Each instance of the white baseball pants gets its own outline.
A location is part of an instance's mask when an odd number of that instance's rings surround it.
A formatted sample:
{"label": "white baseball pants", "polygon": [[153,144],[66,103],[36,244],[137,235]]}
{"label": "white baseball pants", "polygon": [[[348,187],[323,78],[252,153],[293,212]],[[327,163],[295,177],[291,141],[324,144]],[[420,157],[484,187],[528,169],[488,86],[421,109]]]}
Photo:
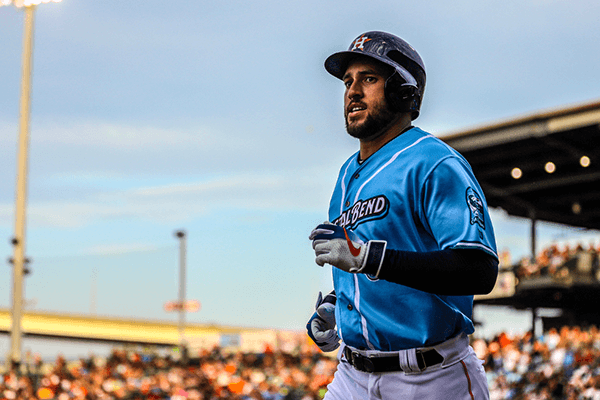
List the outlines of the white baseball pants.
{"label": "white baseball pants", "polygon": [[445,359],[442,363],[429,367],[422,371],[416,363],[415,348],[398,352],[361,351],[364,356],[388,356],[396,353],[404,362],[404,371],[379,373],[369,373],[356,370],[353,366],[346,362],[341,348],[338,354],[339,364],[333,380],[329,385],[324,400],[466,400],[489,400],[489,393],[483,363],[477,356],[469,344],[468,337],[463,334],[440,344],[426,349],[435,348]]}

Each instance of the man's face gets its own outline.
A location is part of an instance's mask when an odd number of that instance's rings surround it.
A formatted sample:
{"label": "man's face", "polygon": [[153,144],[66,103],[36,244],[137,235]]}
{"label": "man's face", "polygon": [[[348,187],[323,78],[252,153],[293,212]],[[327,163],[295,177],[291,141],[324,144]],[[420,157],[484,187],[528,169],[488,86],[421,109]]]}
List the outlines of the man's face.
{"label": "man's face", "polygon": [[344,99],[344,113],[347,132],[354,137],[366,141],[372,140],[382,134],[387,126],[395,119],[394,111],[390,110],[386,101],[384,92],[385,82],[390,72],[385,65],[369,58],[358,58],[350,62],[342,79],[346,88]]}

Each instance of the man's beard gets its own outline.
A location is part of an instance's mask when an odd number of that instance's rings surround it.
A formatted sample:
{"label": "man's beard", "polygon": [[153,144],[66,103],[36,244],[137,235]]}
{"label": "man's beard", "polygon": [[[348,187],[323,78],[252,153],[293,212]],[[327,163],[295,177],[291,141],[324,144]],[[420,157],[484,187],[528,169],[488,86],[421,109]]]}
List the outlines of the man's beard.
{"label": "man's beard", "polygon": [[359,124],[360,125],[349,126],[347,112],[345,114],[345,119],[346,129],[349,135],[358,139],[366,141],[370,141],[375,139],[384,133],[386,129],[393,121],[396,117],[396,115],[388,106],[387,102],[383,101],[376,104],[372,113],[369,113],[363,123]]}

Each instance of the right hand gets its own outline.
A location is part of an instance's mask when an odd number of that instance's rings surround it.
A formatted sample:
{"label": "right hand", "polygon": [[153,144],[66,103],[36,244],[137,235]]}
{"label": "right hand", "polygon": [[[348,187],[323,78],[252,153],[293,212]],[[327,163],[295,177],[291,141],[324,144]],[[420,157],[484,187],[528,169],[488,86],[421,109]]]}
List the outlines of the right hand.
{"label": "right hand", "polygon": [[335,318],[335,305],[337,299],[334,290],[323,299],[321,291],[319,293],[317,302],[315,307],[316,311],[308,321],[307,326],[308,335],[323,352],[330,352],[337,349],[340,345],[340,339],[337,333]]}
{"label": "right hand", "polygon": [[327,263],[346,272],[355,273],[361,273],[365,271],[373,271],[374,276],[378,276],[385,254],[387,242],[382,240],[370,240],[365,243],[352,231],[340,226],[335,225],[329,222],[326,222],[317,226],[311,233],[309,239],[313,241],[312,246],[315,251],[316,258],[315,260],[318,265],[322,266]]}

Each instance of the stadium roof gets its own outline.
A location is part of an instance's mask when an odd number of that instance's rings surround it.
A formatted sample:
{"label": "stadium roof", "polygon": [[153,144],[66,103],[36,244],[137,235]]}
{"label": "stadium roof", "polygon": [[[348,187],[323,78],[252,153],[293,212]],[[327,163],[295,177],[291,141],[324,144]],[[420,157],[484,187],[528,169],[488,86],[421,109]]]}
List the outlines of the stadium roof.
{"label": "stadium roof", "polygon": [[453,133],[440,138],[460,152],[469,161],[491,207],[503,209],[510,215],[592,229],[600,229],[600,100],[533,114]]}

